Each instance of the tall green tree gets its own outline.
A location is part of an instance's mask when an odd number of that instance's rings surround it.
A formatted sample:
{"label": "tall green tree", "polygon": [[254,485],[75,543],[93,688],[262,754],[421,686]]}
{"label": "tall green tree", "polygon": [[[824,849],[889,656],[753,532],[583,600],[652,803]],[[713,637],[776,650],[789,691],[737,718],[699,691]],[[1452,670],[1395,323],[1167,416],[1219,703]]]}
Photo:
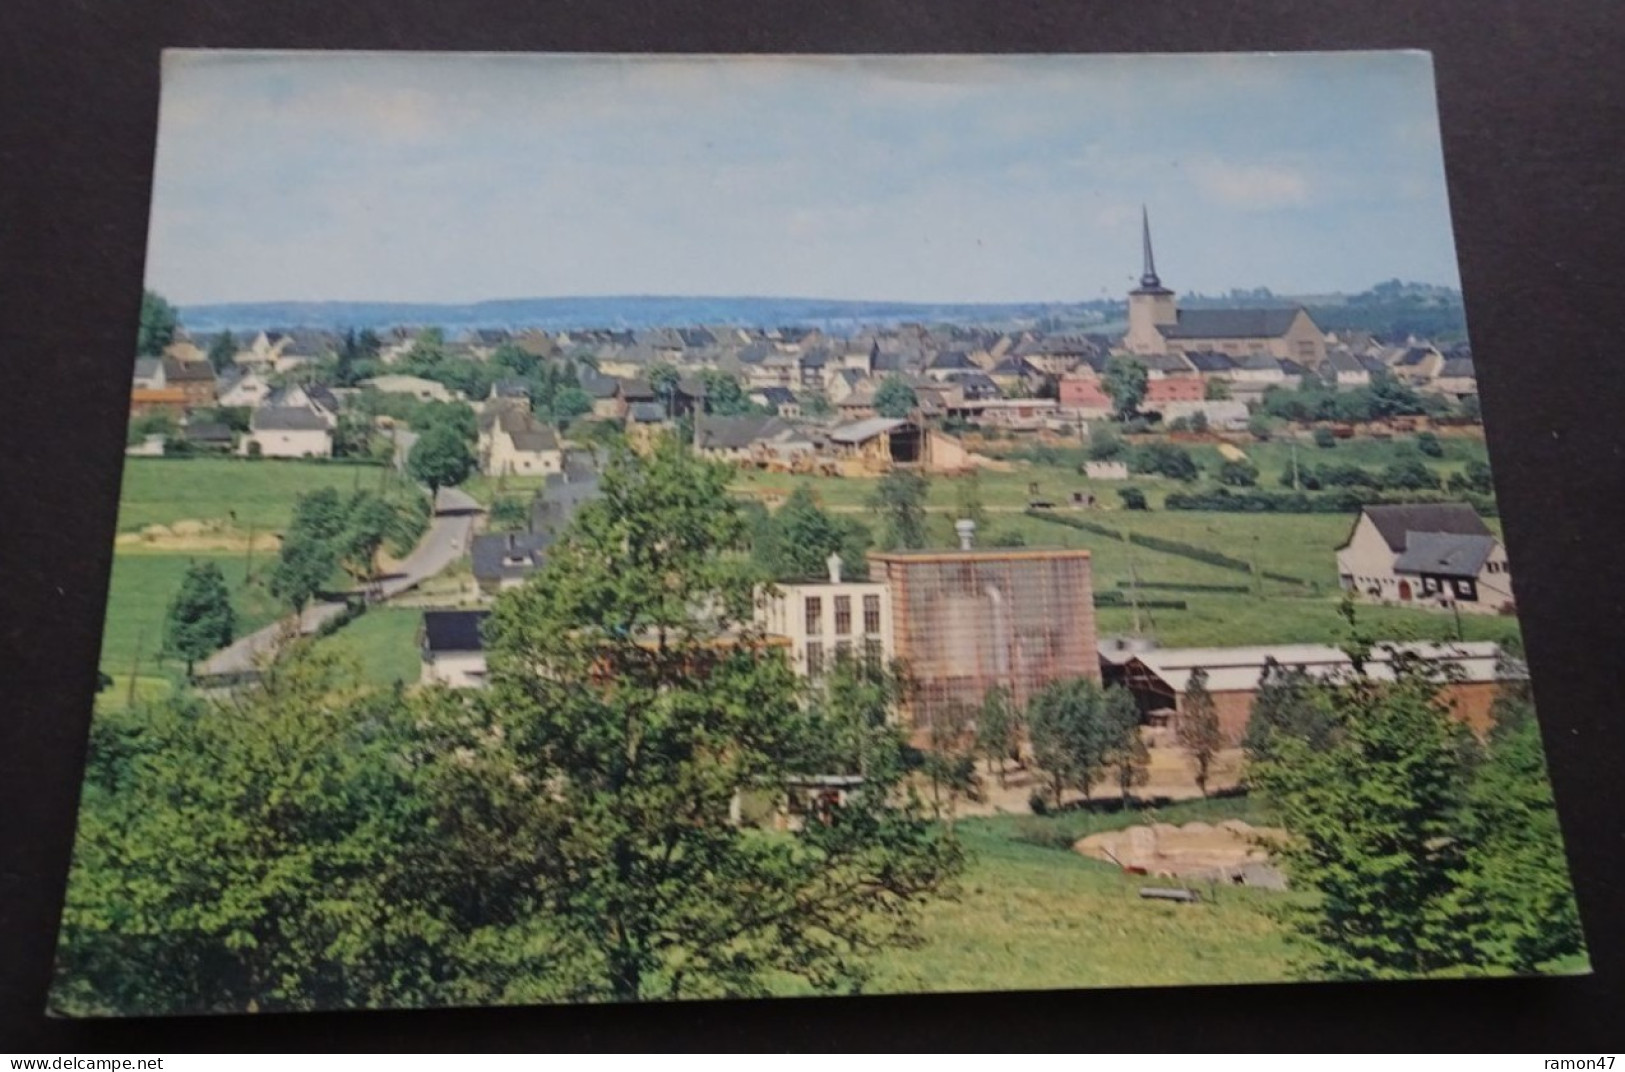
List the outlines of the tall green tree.
{"label": "tall green tree", "polygon": [[783,581],[823,576],[830,554],[840,554],[843,564],[843,576],[849,579],[862,579],[867,576],[867,562],[864,556],[872,539],[867,527],[853,519],[840,518],[822,509],[811,489],[805,484],[796,487],[777,510],[765,519],[765,524],[753,531],[752,555],[770,578]]}
{"label": "tall green tree", "polygon": [[1460,902],[1473,915],[1469,924],[1477,960],[1516,972],[1532,972],[1555,960],[1581,953],[1584,943],[1527,673],[1518,657],[1507,658],[1500,692],[1492,708],[1494,723],[1486,744],[1486,758],[1475,770],[1467,801],[1468,821],[1463,835],[1469,842]]}
{"label": "tall green tree", "polygon": [[221,331],[215,335],[207,352],[208,359],[216,373],[221,373],[232,367],[237,350],[236,340],[230,331]]}
{"label": "tall green tree", "polygon": [[1194,769],[1195,780],[1201,794],[1205,797],[1212,764],[1225,742],[1215,702],[1207,687],[1208,675],[1206,670],[1199,667],[1191,675],[1184,692],[1176,728],[1178,740],[1185,750]]}
{"label": "tall green tree", "polygon": [[1140,714],[1131,694],[1120,686],[1110,686],[1103,691],[1102,722],[1105,732],[1106,748],[1102,763],[1116,784],[1125,808],[1130,802],[1133,789],[1147,783],[1149,775],[1149,751],[1140,732]]}
{"label": "tall green tree", "polygon": [[912,469],[894,469],[879,480],[868,504],[882,519],[882,546],[887,549],[919,549],[927,546],[926,501],[929,488],[927,478]]}
{"label": "tall green tree", "polygon": [[844,807],[813,817],[793,836],[763,837],[730,822],[730,804],[741,791],[783,791],[815,771],[797,677],[752,622],[755,583],[744,552],[745,525],[727,489],[731,474],[665,442],[646,460],[620,454],[604,471],[601,497],[584,507],[536,582],[500,597],[488,628],[492,687],[472,699],[499,730],[514,776],[501,784],[531,786],[527,805],[563,830],[526,878],[545,911],[550,974],[569,997],[614,999],[761,994],[774,974],[798,975],[820,990],[850,989],[863,981],[863,954],[906,939],[918,904],[949,880],[958,852],[920,816],[891,806],[889,786],[876,773]]}
{"label": "tall green tree", "polygon": [[646,374],[651,389],[657,398],[662,400],[668,420],[674,416],[674,403],[680,379],[680,375],[675,367],[665,361],[656,361],[649,364]]}
{"label": "tall green tree", "polygon": [[164,632],[164,651],[184,659],[189,678],[195,662],[230,644],[234,637],[235,619],[228,589],[218,564],[209,561],[191,563],[184,574],[180,588],[167,609]]}
{"label": "tall green tree", "polygon": [[976,721],[976,739],[979,752],[995,772],[1001,789],[1007,785],[1007,765],[1016,756],[1020,740],[1020,717],[1009,689],[1003,686],[994,686],[985,693]]}
{"label": "tall green tree", "polygon": [[178,314],[172,305],[160,294],[149,289],[143,291],[140,312],[137,345],[137,356],[159,356],[174,339],[178,325]]}
{"label": "tall green tree", "polygon": [[913,388],[899,376],[893,375],[883,380],[875,392],[874,401],[874,409],[878,416],[894,419],[905,419],[918,405],[917,395]]}
{"label": "tall green tree", "polygon": [[1103,387],[1113,402],[1114,409],[1119,420],[1128,421],[1136,417],[1148,391],[1149,376],[1144,364],[1130,357],[1116,356],[1108,361],[1102,380]]}
{"label": "tall green tree", "polygon": [[1302,967],[1312,974],[1357,979],[1426,975],[1474,962],[1473,939],[1460,894],[1469,865],[1469,845],[1463,838],[1468,799],[1471,740],[1440,697],[1441,678],[1426,662],[1403,655],[1393,657],[1393,680],[1377,680],[1362,672],[1370,649],[1355,646],[1356,672],[1344,681],[1320,685],[1333,724],[1328,746],[1316,751],[1304,738],[1280,732],[1271,735],[1268,753],[1250,766],[1250,780],[1278,810],[1291,839],[1279,852],[1293,883],[1315,894],[1295,917],[1295,930],[1308,952]]}
{"label": "tall green tree", "polygon": [[412,478],[427,486],[432,497],[440,488],[455,486],[468,478],[476,469],[476,459],[465,438],[452,425],[441,423],[432,426],[421,434],[408,453],[407,469]]}
{"label": "tall green tree", "polygon": [[1111,744],[1110,729],[1106,722],[1106,695],[1099,685],[1085,677],[1052,682],[1033,696],[1027,705],[1026,716],[1034,763],[1049,776],[1055,807],[1061,807],[1065,789],[1076,789],[1088,800],[1093,785],[1103,774]]}
{"label": "tall green tree", "polygon": [[281,600],[292,612],[299,613],[325,587],[338,566],[338,553],[333,543],[304,534],[291,534],[283,539],[277,561],[271,572],[268,584],[271,594]]}

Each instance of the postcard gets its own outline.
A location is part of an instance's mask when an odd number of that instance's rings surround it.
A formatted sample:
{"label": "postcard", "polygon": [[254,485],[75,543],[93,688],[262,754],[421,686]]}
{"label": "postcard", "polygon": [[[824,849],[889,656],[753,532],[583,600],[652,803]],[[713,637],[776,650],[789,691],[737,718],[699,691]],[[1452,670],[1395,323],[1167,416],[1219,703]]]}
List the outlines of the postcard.
{"label": "postcard", "polygon": [[1575,973],[1589,968],[1537,725],[1478,392],[1496,369],[1470,347],[1450,226],[1430,57],[1413,52],[1095,56],[670,56],[173,51],[165,56],[149,247],[96,705],[50,1008],[71,1017]]}

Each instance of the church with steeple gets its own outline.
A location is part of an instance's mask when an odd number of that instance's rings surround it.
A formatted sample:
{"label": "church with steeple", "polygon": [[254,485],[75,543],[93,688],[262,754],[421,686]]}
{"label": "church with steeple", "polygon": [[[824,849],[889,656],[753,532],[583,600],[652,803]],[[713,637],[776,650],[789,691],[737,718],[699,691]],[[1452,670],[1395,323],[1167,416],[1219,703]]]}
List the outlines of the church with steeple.
{"label": "church with steeple", "polygon": [[1152,355],[1212,352],[1223,354],[1242,363],[1248,358],[1290,359],[1313,368],[1325,360],[1325,335],[1301,305],[1246,309],[1179,309],[1174,291],[1164,287],[1156,270],[1148,213],[1142,206],[1142,245],[1143,269],[1138,287],[1128,294],[1128,329],[1123,339],[1123,348],[1132,354]]}

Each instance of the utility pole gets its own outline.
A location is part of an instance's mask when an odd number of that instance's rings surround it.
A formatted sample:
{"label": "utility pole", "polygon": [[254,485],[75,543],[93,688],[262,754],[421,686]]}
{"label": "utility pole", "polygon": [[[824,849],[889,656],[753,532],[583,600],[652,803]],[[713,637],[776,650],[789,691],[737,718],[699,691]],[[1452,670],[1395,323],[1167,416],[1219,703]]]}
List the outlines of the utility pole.
{"label": "utility pole", "polygon": [[252,562],[254,538],[254,522],[250,520],[248,526],[245,561],[244,585],[250,584],[252,577]]}
{"label": "utility pole", "polygon": [[1291,444],[1291,459],[1293,479],[1293,491],[1301,491],[1299,463],[1298,463],[1297,443],[1295,439]]}
{"label": "utility pole", "polygon": [[135,701],[136,681],[139,670],[141,651],[144,640],[145,625],[141,625],[138,629],[136,642],[131,667],[130,678],[127,690],[126,706],[133,706]]}

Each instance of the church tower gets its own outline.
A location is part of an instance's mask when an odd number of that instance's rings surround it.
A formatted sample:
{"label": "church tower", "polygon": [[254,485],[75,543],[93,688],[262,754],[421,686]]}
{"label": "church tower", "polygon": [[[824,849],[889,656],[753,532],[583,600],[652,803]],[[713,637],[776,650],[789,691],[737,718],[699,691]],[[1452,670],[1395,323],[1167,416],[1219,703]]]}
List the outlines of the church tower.
{"label": "church tower", "polygon": [[1142,205],[1143,270],[1139,287],[1130,292],[1128,299],[1129,310],[1128,315],[1129,327],[1124,339],[1125,348],[1135,354],[1158,354],[1167,352],[1166,342],[1157,327],[1177,323],[1178,317],[1173,291],[1163,287],[1156,272],[1147,210]]}

